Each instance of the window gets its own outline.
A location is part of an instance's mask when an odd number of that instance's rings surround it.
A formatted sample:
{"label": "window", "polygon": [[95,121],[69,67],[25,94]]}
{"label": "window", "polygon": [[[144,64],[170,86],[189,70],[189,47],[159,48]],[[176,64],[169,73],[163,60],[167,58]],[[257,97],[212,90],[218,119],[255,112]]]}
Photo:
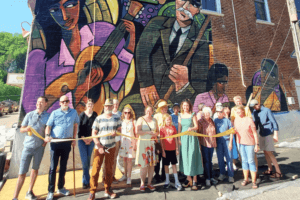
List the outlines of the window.
{"label": "window", "polygon": [[221,13],[221,7],[220,0],[201,0],[202,2],[202,9],[216,12]]}
{"label": "window", "polygon": [[256,15],[257,20],[261,20],[270,22],[271,21],[270,18],[268,5],[267,0],[254,0],[255,3]]}

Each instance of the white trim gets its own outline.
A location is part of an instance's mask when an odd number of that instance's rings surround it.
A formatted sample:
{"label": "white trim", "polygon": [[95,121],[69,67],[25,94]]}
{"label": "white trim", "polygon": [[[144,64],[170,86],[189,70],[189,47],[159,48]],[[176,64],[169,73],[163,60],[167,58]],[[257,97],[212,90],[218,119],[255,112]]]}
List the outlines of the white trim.
{"label": "white trim", "polygon": [[264,0],[265,4],[265,9],[266,17],[268,22],[271,22],[270,13],[268,4],[268,0]]}
{"label": "white trim", "polygon": [[256,23],[260,24],[271,25],[275,25],[275,23],[270,22],[263,20],[258,19],[257,18]]}
{"label": "white trim", "polygon": [[224,14],[214,11],[203,9],[201,9],[200,13],[210,15],[220,16],[223,17],[224,15]]}

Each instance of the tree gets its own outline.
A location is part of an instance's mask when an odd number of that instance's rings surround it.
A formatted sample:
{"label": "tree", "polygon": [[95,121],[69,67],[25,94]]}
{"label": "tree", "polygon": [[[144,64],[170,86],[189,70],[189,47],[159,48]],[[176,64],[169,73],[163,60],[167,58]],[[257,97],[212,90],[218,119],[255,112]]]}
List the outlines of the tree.
{"label": "tree", "polygon": [[18,101],[20,100],[21,90],[22,89],[14,86],[11,86],[6,84],[5,85],[1,79],[0,81],[0,101],[6,100],[9,99],[13,100]]}
{"label": "tree", "polygon": [[7,77],[7,72],[3,70],[0,69],[0,81],[3,81],[1,82],[6,83]]}
{"label": "tree", "polygon": [[27,43],[27,39],[23,38],[22,34],[17,34],[19,33],[14,34],[6,32],[0,32],[0,69],[7,71],[10,65],[13,61],[16,61],[17,65],[17,69],[22,68],[20,69],[24,69],[25,65],[26,56],[28,44]]}

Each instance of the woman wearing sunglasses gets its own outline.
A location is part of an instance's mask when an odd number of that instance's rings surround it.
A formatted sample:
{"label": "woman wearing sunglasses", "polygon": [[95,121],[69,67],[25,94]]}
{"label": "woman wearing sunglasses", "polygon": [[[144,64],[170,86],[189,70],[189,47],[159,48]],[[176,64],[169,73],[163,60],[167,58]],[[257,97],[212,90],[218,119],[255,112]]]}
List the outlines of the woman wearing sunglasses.
{"label": "woman wearing sunglasses", "polygon": [[135,158],[136,150],[136,140],[132,137],[136,137],[135,124],[136,124],[131,108],[127,107],[123,108],[123,112],[121,117],[123,121],[122,124],[122,134],[123,134],[129,137],[122,137],[121,141],[121,145],[119,154],[123,158],[124,168],[124,172],[125,170],[123,177],[118,181],[125,181],[127,178],[127,184],[131,186],[131,179],[132,163],[132,159]]}

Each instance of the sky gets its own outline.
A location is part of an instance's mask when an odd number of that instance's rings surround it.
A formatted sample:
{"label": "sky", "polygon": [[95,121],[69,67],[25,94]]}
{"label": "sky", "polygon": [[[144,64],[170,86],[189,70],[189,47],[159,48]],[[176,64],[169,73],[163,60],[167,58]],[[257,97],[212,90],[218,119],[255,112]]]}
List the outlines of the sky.
{"label": "sky", "polygon": [[[21,33],[22,33],[21,24],[23,21],[27,21],[31,24],[33,18],[30,10],[27,5],[27,0],[18,0],[20,1],[14,0],[1,0],[1,6],[2,8],[0,14],[0,32]],[[27,23],[23,23],[23,28],[24,26],[25,30],[30,31],[30,27]]]}

